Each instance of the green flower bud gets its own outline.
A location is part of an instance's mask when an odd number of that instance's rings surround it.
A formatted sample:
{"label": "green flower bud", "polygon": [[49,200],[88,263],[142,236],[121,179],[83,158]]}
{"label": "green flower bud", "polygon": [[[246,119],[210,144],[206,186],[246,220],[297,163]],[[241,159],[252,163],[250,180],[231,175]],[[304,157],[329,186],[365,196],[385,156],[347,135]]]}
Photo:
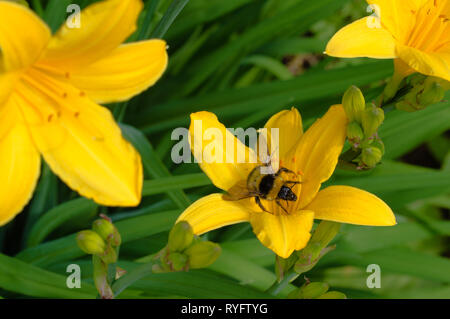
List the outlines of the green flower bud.
{"label": "green flower bud", "polygon": [[396,108],[401,111],[412,112],[416,111],[420,109],[420,106],[416,103],[411,103],[405,100],[403,100],[396,103]]}
{"label": "green flower bud", "polygon": [[288,297],[288,298],[293,299],[315,299],[321,296],[327,292],[329,288],[329,284],[319,282],[316,282],[312,283],[306,284],[290,293]]}
{"label": "green flower bud", "polygon": [[349,140],[349,142],[353,144],[356,148],[362,140],[364,140],[364,135],[363,130],[359,123],[355,121],[352,122],[351,121],[347,127],[347,136]]}
{"label": "green flower bud", "polygon": [[186,267],[188,263],[188,258],[186,255],[179,253],[173,252],[168,255],[167,260],[168,263],[172,271],[180,271],[186,268]]}
{"label": "green flower bud", "polygon": [[121,245],[121,237],[116,227],[109,220],[102,218],[94,221],[93,224],[92,229],[102,237],[106,242],[110,241],[112,245],[117,246]]}
{"label": "green flower bud", "polygon": [[422,107],[425,107],[429,105],[434,104],[439,102],[444,98],[445,92],[444,88],[436,81],[432,78],[428,77],[424,84],[424,88],[423,92],[419,94],[417,99],[419,103]]}
{"label": "green flower bud", "polygon": [[89,230],[85,230],[77,233],[76,240],[78,245],[81,250],[88,254],[95,255],[103,254],[106,248],[106,245],[104,241],[96,232]]}
{"label": "green flower bud", "polygon": [[112,264],[116,262],[117,262],[117,254],[116,250],[111,246],[113,245],[108,244],[104,252],[98,256],[102,259],[102,261],[107,264]]}
{"label": "green flower bud", "polygon": [[362,118],[362,114],[365,108],[365,100],[363,95],[360,89],[356,86],[352,86],[343,94],[342,104],[345,111],[350,122],[354,121],[361,122]]}
{"label": "green flower bud", "polygon": [[207,267],[213,263],[219,257],[221,252],[221,248],[218,244],[208,241],[203,241],[194,244],[188,248],[185,252],[189,259],[189,265],[191,269],[203,268]]}
{"label": "green flower bud", "polygon": [[427,77],[427,76],[424,75],[420,73],[416,73],[410,76],[410,85],[414,87],[415,86],[423,84]]}
{"label": "green flower bud", "polygon": [[334,238],[338,233],[341,225],[340,223],[328,221],[321,221],[317,228],[315,230],[311,238],[310,243],[318,243],[321,250],[328,246],[328,245]]}
{"label": "green flower bud", "polygon": [[372,168],[376,166],[381,160],[383,155],[382,150],[376,147],[370,147],[363,149],[361,156],[362,163],[366,166],[370,168]]}
{"label": "green flower bud", "polygon": [[383,109],[377,107],[372,103],[370,103],[364,111],[362,117],[362,124],[365,136],[369,138],[373,136],[378,130],[379,126],[383,123],[384,119],[384,113]]}
{"label": "green flower bud", "polygon": [[182,251],[192,244],[194,236],[192,228],[189,223],[185,221],[181,221],[174,225],[169,234],[168,247],[170,251]]}
{"label": "green flower bud", "polygon": [[336,291],[330,291],[317,298],[318,299],[347,299],[346,295],[340,292]]}
{"label": "green flower bud", "polygon": [[383,156],[385,153],[385,147],[383,141],[379,138],[377,138],[373,140],[371,144],[372,147],[375,147],[381,150]]}

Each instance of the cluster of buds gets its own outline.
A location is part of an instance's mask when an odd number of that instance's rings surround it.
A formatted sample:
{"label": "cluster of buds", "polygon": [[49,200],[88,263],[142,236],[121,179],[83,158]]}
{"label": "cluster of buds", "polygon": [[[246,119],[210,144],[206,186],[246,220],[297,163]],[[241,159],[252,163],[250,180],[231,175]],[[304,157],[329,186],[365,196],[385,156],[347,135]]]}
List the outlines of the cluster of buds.
{"label": "cluster of buds", "polygon": [[101,215],[101,218],[94,221],[91,230],[84,230],[79,232],[76,237],[77,243],[81,250],[88,254],[97,256],[106,264],[111,264],[117,262],[117,247],[119,247],[121,243],[121,237],[117,229],[108,217]]}
{"label": "cluster of buds", "polygon": [[355,86],[351,86],[345,93],[342,100],[342,104],[349,120],[347,128],[347,138],[353,150],[359,155],[352,160],[358,164],[358,169],[369,169],[375,167],[381,160],[384,153],[384,145],[378,134],[378,130],[384,120],[384,113],[383,109],[378,107],[373,103],[366,103],[365,99],[360,89]]}
{"label": "cluster of buds", "polygon": [[[117,229],[108,217],[101,215],[101,218],[94,221],[91,230],[84,230],[79,232],[76,237],[77,243],[80,249],[86,253],[92,255],[93,271],[93,277],[95,285],[101,298],[106,299],[110,299],[114,298],[114,294],[111,288],[112,282],[117,279],[125,273],[124,269],[114,266],[118,258],[118,253],[121,242],[121,236]],[[109,270],[110,266],[115,270],[113,278],[109,275],[110,271]]]}
{"label": "cluster of buds", "polygon": [[192,228],[186,221],[181,221],[174,225],[170,232],[167,246],[160,251],[154,258],[155,262],[152,267],[152,272],[157,273],[179,271],[186,271],[190,269],[196,269],[208,267],[210,265],[221,255],[221,247],[217,244],[210,241],[204,241],[197,236],[194,235]]}
{"label": "cluster of buds", "polygon": [[307,281],[304,285],[292,291],[288,296],[289,299],[346,299],[346,295],[340,292],[336,291],[329,291],[329,285],[325,283],[319,282],[314,282],[312,283]]}
{"label": "cluster of buds", "polygon": [[430,105],[437,103],[443,100],[445,93],[449,88],[449,82],[439,78],[433,77],[429,77],[417,73],[410,77],[409,82],[410,86],[412,87],[409,92],[400,99],[396,104],[396,108],[403,111],[412,112],[423,109]]}
{"label": "cluster of buds", "polygon": [[276,274],[279,281],[281,281],[286,273],[292,269],[298,274],[302,274],[311,270],[323,256],[334,249],[335,249],[335,245],[328,246],[329,244],[339,232],[340,227],[340,223],[338,223],[327,221],[322,221],[315,230],[310,240],[305,248],[299,251],[294,252],[289,258],[285,259],[277,256],[276,265]]}

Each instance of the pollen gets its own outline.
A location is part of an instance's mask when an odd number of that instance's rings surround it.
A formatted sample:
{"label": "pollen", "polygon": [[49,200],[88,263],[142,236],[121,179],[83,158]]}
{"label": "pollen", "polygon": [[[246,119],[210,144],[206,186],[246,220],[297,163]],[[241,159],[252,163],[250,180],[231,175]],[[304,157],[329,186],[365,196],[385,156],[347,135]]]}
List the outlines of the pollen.
{"label": "pollen", "polygon": [[53,114],[50,114],[47,119],[49,123],[50,121],[51,123],[53,116]]}
{"label": "pollen", "polygon": [[63,98],[67,98],[68,97],[68,93],[66,92],[65,91],[62,95]]}
{"label": "pollen", "polygon": [[81,96],[79,97],[83,97],[87,94],[83,91],[80,91],[79,95]]}
{"label": "pollen", "polygon": [[70,79],[70,73],[68,72],[65,73],[65,78],[68,79]]}
{"label": "pollen", "polygon": [[80,112],[75,112],[74,115],[77,119],[78,118],[80,114]]}

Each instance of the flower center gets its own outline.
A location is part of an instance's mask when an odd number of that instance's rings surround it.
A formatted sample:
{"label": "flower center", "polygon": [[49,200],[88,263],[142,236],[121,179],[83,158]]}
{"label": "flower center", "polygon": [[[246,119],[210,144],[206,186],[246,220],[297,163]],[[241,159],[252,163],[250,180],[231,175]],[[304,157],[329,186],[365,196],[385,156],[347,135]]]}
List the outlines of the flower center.
{"label": "flower center", "polygon": [[416,12],[412,9],[413,18],[415,22],[410,32],[405,44],[408,46],[418,49],[425,52],[437,52],[441,50],[450,43],[448,36],[450,33],[450,25],[449,21],[450,15],[450,6],[446,0],[434,0],[432,1],[428,1]]}

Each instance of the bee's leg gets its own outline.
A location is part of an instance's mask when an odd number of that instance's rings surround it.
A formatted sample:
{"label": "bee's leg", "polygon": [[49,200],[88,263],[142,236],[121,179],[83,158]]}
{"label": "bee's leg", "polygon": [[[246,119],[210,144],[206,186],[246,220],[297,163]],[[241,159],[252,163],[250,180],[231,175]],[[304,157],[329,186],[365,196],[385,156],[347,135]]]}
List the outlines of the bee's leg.
{"label": "bee's leg", "polygon": [[282,206],[279,199],[276,199],[275,201],[277,205],[283,209],[286,214],[289,214],[287,210]]}
{"label": "bee's leg", "polygon": [[259,207],[265,212],[272,214],[272,213],[265,209],[265,208],[262,204],[261,200],[260,200],[259,196],[255,196],[255,200],[256,204],[258,204]]}

